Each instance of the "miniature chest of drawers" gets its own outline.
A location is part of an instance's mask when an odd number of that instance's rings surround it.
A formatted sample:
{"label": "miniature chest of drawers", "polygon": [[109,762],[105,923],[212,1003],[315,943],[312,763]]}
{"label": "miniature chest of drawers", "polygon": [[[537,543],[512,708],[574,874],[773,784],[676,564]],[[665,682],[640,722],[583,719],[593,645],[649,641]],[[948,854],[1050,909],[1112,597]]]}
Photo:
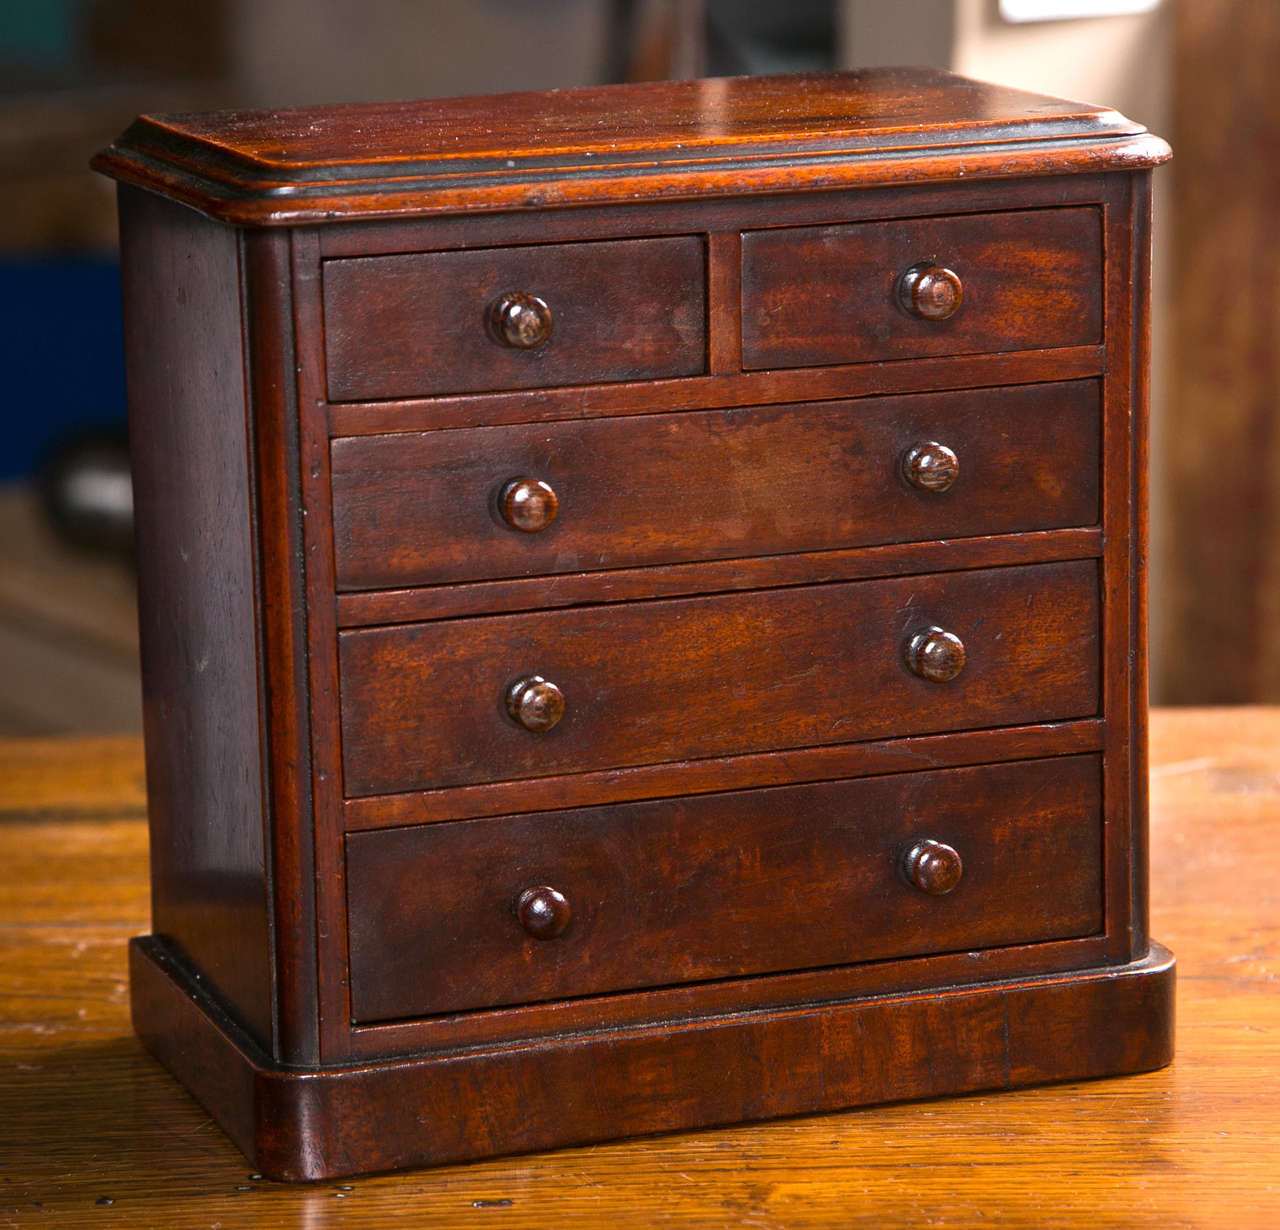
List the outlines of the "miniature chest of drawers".
{"label": "miniature chest of drawers", "polygon": [[1166,146],[1116,113],[917,69],[660,84],[438,102],[141,118],[95,164],[119,179],[153,861],[153,935],[133,942],[135,1028],[266,1173],[314,1178],[931,1095],[1146,1070],[1171,1057],[1172,958],[1146,936],[1144,472],[1149,179]]}

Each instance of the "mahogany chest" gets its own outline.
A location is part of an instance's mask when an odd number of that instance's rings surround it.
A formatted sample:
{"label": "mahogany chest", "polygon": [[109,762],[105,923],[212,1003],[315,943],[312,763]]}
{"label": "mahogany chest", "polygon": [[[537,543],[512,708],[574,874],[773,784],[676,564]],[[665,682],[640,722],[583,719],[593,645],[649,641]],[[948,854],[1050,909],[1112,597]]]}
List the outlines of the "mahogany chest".
{"label": "mahogany chest", "polygon": [[917,69],[658,84],[450,101],[140,118],[95,164],[120,184],[152,847],[154,931],[131,948],[135,1028],[265,1173],[311,1179],[901,1099],[1152,1069],[1172,1056],[1172,957],[1147,937],[1144,574],[1149,179],[1166,145],[1114,112]]}

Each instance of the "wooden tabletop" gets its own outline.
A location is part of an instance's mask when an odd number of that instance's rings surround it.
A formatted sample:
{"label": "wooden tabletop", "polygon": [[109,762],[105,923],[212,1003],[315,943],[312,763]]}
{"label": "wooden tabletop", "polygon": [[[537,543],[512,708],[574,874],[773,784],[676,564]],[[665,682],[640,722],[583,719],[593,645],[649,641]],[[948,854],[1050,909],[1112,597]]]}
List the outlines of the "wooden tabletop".
{"label": "wooden tabletop", "polygon": [[141,1049],[129,1031],[124,941],[147,928],[146,838],[140,745],[133,740],[0,741],[0,1213],[0,1226],[421,1226],[798,1227],[810,1226],[1277,1227],[1280,1216],[1280,708],[1157,711],[1152,720],[1152,930],[1179,958],[1177,1056],[1172,1068],[1135,1077],[889,1107],[313,1186],[288,1186],[260,1180],[202,1111]]}

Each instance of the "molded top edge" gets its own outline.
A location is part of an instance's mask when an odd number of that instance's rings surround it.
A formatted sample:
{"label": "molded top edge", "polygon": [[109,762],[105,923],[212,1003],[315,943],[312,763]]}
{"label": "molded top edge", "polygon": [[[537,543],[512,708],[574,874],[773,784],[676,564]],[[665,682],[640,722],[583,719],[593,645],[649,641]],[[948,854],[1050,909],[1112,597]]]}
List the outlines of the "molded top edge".
{"label": "molded top edge", "polygon": [[183,201],[220,220],[243,225],[269,225],[654,198],[666,199],[929,180],[1123,169],[1154,165],[1169,156],[1164,143],[1112,110],[965,79],[936,69],[914,68],[667,82],[410,102],[331,105],[271,111],[140,116],[92,165],[111,176]]}

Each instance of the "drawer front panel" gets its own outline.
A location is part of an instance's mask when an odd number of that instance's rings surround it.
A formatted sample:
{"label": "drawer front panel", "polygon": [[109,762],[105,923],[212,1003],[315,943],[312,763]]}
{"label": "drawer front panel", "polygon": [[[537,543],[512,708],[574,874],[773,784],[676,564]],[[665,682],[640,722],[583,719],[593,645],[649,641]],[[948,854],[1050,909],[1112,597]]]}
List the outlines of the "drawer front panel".
{"label": "drawer front panel", "polygon": [[[885,737],[1080,717],[1098,711],[1098,565],[1090,560],[448,621],[343,632],[339,639],[344,780],[348,797]],[[908,667],[906,647],[929,627],[940,627],[963,642],[964,666],[949,682],[921,678]],[[539,677],[563,697],[563,716],[547,730],[527,729],[512,713],[513,698],[524,697],[514,711],[534,726],[547,715],[545,686],[516,687]],[[942,640],[924,655],[942,668],[957,661]]]}
{"label": "drawer front panel", "polygon": [[[1083,381],[926,395],[339,439],[332,443],[332,475],[338,587],[350,591],[993,534],[1095,524],[1098,518],[1099,397],[1096,381]],[[550,523],[529,533],[510,523],[502,493],[520,479],[548,484],[558,504]],[[956,454],[957,474],[945,488],[904,471],[903,461],[913,445],[939,442]]]}
{"label": "drawer front panel", "polygon": [[[1061,758],[354,834],[347,839],[352,1002],[357,1020],[380,1020],[692,981],[1083,936],[1101,930],[1102,849],[1099,757]],[[960,881],[943,895],[931,895],[908,880],[905,856],[924,839],[942,843],[960,856]],[[530,889],[555,889],[559,915],[552,924],[529,912]],[[527,930],[517,904],[524,898]]]}
{"label": "drawer front panel", "polygon": [[[917,357],[1098,344],[1101,340],[1101,227],[1099,211],[1092,207],[1068,208],[746,232],[742,248],[743,366],[748,369],[866,362]],[[929,267],[950,269],[959,280],[962,295],[958,309],[945,319],[921,319],[904,306],[898,283],[907,270]]]}
{"label": "drawer front panel", "polygon": [[[704,371],[706,350],[705,253],[701,238],[685,237],[547,245],[331,260],[324,264],[323,294],[328,392],[331,400],[360,400],[692,375]],[[528,347],[506,344],[492,310],[508,295],[534,297],[542,303],[551,326],[544,341],[535,328]]]}

